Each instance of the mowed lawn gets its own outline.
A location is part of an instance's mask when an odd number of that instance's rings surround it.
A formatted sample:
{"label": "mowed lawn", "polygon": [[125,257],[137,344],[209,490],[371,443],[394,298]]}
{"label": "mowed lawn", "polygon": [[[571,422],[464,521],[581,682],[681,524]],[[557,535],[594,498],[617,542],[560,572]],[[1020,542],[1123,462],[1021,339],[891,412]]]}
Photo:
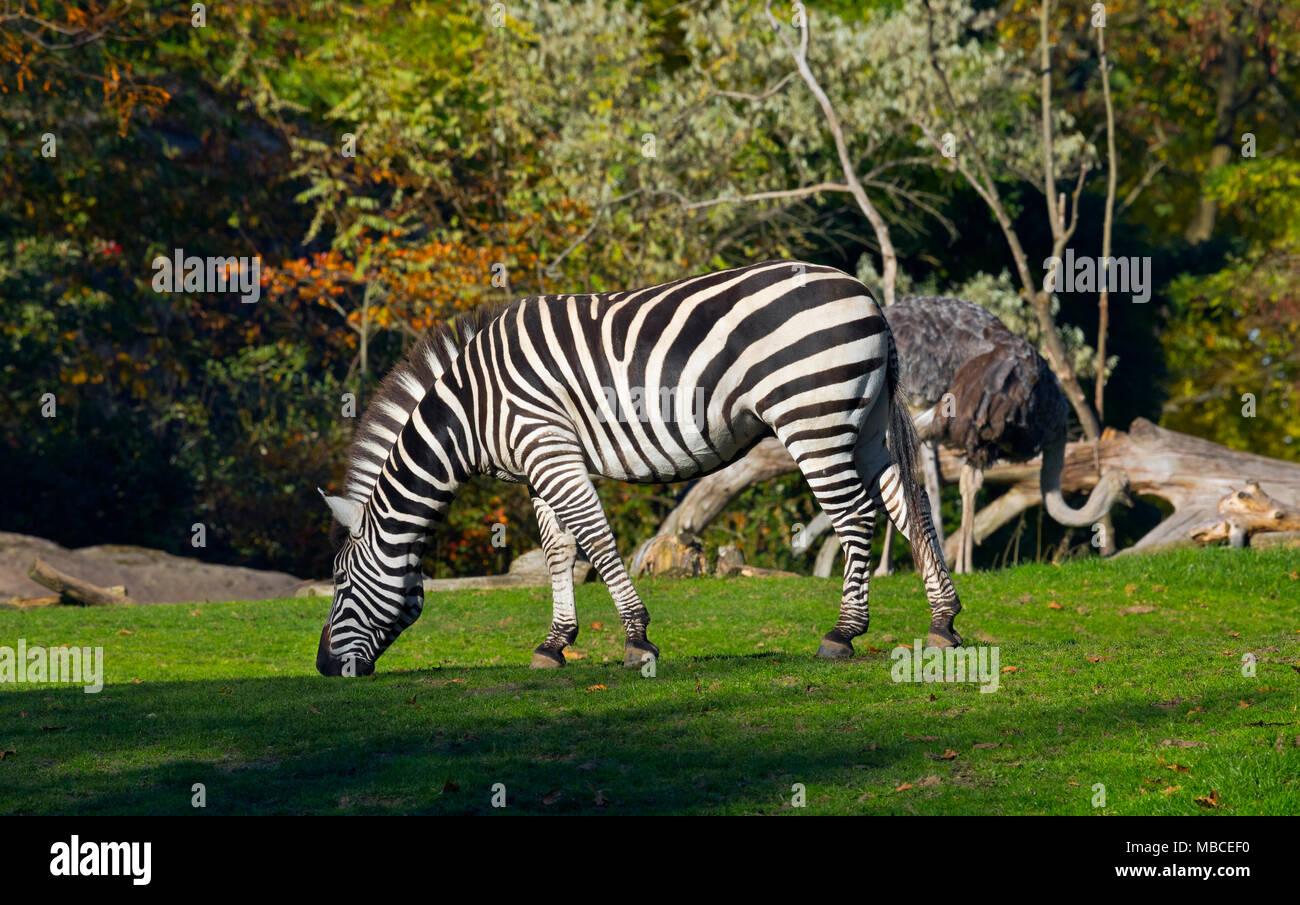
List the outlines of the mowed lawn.
{"label": "mowed lawn", "polygon": [[[525,666],[550,621],[548,589],[430,594],[422,619],[382,658],[370,679],[324,679],[313,670],[316,643],[328,603],[321,599],[83,609],[0,610],[0,644],[102,646],[107,686],[97,695],[67,686],[0,685],[0,814],[42,813],[835,814],[1294,814],[1300,811],[1300,561],[1295,552],[1223,549],[1018,568],[956,579],[966,608],[957,623],[969,644],[998,645],[1000,688],[982,695],[975,684],[893,682],[889,650],[924,635],[929,618],[919,581],[910,573],[872,581],[872,626],[850,662],[820,662],[812,655],[838,608],[839,582],[809,578],[648,581],[639,585],[653,618],[650,635],[663,651],[654,679],[622,667],[621,627],[603,585],[585,585],[577,592],[582,632],[564,670],[531,671]],[[196,782],[206,787],[206,810],[191,807]],[[506,809],[490,806],[497,783],[504,785]],[[1255,676],[1243,676],[1242,656],[1256,655]],[[1094,807],[1096,783],[1105,786],[1105,807]],[[800,783],[805,806],[793,806]]]}

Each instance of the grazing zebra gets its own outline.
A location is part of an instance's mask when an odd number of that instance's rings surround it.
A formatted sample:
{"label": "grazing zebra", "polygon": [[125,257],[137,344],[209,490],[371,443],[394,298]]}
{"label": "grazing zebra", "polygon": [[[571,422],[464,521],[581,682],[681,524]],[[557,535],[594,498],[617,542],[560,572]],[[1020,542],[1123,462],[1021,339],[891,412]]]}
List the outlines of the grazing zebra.
{"label": "grazing zebra", "polygon": [[[421,612],[424,598],[419,567],[424,540],[467,478],[480,473],[529,486],[552,579],[555,613],[549,635],[534,651],[533,667],[563,666],[563,649],[578,636],[571,572],[579,543],[613,597],[626,633],[625,664],[637,665],[660,652],[645,636],[650,617],[625,570],[590,475],[634,482],[677,482],[717,470],[773,434],[787,447],[843,543],[846,559],[840,617],[818,647],[820,657],[852,656],[852,639],[868,630],[868,562],[876,512],[882,507],[912,545],[931,607],[930,645],[960,645],[953,621],[961,607],[931,525],[927,502],[914,472],[915,436],[898,383],[899,368],[891,334],[879,308],[861,282],[833,268],[785,261],[771,261],[638,290],[526,298],[497,310],[473,312],[421,341],[386,378],[358,427],[342,497],[325,497],[336,521],[348,531],[335,560],[335,598],[320,639],[316,666],[324,675],[370,674],[376,659]],[[656,403],[676,398],[672,412]]]}

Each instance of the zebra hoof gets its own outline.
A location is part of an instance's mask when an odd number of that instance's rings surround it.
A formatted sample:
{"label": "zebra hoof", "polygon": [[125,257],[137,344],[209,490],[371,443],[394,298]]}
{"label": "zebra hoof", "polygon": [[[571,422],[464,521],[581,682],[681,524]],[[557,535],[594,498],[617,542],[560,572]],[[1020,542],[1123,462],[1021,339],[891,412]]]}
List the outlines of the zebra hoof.
{"label": "zebra hoof", "polygon": [[951,619],[944,623],[932,623],[926,639],[926,647],[946,648],[962,646],[963,642],[962,637],[956,631]]}
{"label": "zebra hoof", "polygon": [[530,665],[534,669],[564,668],[565,660],[562,651],[542,647],[538,647],[534,652]]}
{"label": "zebra hoof", "polygon": [[645,638],[638,640],[627,640],[625,648],[625,667],[632,668],[639,668],[649,659],[657,660],[660,654],[659,649]]}
{"label": "zebra hoof", "polygon": [[854,654],[854,649],[850,641],[837,636],[832,632],[828,632],[822,639],[816,655],[820,658],[829,659],[844,659],[851,658]]}

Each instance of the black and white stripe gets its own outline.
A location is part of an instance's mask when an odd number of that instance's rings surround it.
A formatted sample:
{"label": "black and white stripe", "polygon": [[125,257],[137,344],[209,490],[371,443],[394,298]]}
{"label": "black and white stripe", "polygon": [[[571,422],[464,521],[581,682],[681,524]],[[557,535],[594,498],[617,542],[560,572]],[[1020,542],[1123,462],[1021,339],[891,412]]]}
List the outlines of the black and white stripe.
{"label": "black and white stripe", "polygon": [[530,297],[493,312],[479,313],[421,343],[386,380],[360,425],[343,498],[326,498],[348,535],[337,557],[335,601],[321,639],[318,667],[336,675],[348,660],[362,673],[419,613],[422,602],[418,566],[423,540],[466,479],[480,473],[529,484],[553,578],[555,611],[551,632],[536,652],[533,665],[557,665],[577,634],[571,565],[580,544],[609,589],[625,626],[629,664],[658,652],[645,636],[649,617],[623,566],[590,475],[635,482],[677,482],[715,471],[773,433],[788,448],[843,543],[846,560],[840,619],[823,640],[821,654],[842,657],[868,625],[868,562],[876,512],[882,507],[913,545],[931,605],[931,643],[961,643],[951,625],[960,605],[939,549],[912,465],[914,439],[906,407],[895,399],[898,370],[891,334],[880,310],[862,283],[833,268],[776,260],[628,292]]}

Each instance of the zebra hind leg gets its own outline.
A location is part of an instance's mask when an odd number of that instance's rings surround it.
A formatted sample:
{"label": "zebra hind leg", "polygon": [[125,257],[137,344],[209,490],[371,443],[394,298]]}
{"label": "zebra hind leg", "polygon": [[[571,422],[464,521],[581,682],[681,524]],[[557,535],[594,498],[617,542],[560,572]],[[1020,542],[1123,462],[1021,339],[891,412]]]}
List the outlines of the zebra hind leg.
{"label": "zebra hind leg", "polygon": [[574,596],[573,569],[577,549],[575,537],[561,525],[552,508],[542,498],[534,496],[532,500],[538,521],[543,551],[550,571],[553,595],[553,621],[547,637],[534,651],[531,663],[531,668],[556,668],[565,666],[564,649],[575,641],[579,632]]}
{"label": "zebra hind leg", "polygon": [[937,543],[924,494],[920,495],[922,508],[920,513],[911,513],[906,501],[906,494],[897,465],[892,462],[880,472],[875,484],[875,491],[898,531],[906,537],[911,545],[918,570],[922,575],[931,611],[931,622],[926,642],[927,647],[961,647],[962,639],[954,627],[955,618],[962,608],[941,550]]}
{"label": "zebra hind leg", "polygon": [[821,658],[838,659],[851,657],[854,652],[852,639],[866,632],[869,625],[869,562],[874,529],[876,506],[856,469],[852,445],[844,446],[842,433],[836,446],[833,439],[819,443],[804,441],[786,444],[836,533],[845,555],[844,576],[840,611],[836,624],[821,640],[817,653]]}
{"label": "zebra hind leg", "polygon": [[822,658],[835,659],[852,657],[854,652],[852,639],[867,632],[870,623],[869,604],[870,552],[874,533],[875,513],[865,488],[860,486],[854,495],[861,501],[859,505],[830,517],[845,554],[845,563],[840,612],[835,626],[823,636],[816,655]]}

